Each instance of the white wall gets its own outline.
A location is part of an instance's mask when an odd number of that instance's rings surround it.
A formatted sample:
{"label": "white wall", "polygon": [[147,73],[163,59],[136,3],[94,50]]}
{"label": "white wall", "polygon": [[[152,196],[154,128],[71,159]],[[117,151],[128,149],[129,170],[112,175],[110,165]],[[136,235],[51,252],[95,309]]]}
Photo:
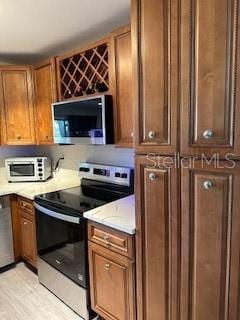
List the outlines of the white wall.
{"label": "white wall", "polygon": [[34,156],[36,153],[36,147],[34,146],[23,146],[15,147],[17,146],[13,146],[11,147],[0,147],[0,167],[3,167],[4,165],[4,161],[6,158],[24,156]]}
{"label": "white wall", "polygon": [[78,170],[78,163],[86,161],[96,163],[117,165],[124,166],[134,166],[134,154],[132,149],[118,148],[113,147],[115,146],[86,146],[82,145],[60,146],[31,146],[27,147],[23,146],[15,147],[0,147],[0,167],[4,166],[4,159],[11,157],[18,156],[50,156],[53,161],[53,166],[55,166],[57,159],[63,155],[65,159],[60,163],[60,167],[68,169]]}
{"label": "white wall", "polygon": [[68,169],[78,170],[78,166],[79,162],[88,162],[113,165],[127,166],[134,167],[134,154],[132,149],[118,148],[113,147],[115,146],[94,146],[74,145],[72,146],[56,146],[44,147],[42,146],[37,148],[38,155],[47,155],[51,157],[54,165],[59,157],[64,156],[65,159],[61,161],[60,167]]}

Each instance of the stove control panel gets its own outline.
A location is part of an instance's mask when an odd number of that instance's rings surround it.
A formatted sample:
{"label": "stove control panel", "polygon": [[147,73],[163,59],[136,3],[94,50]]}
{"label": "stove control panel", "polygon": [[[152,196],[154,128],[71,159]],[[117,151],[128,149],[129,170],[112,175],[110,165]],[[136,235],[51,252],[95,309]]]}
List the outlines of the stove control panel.
{"label": "stove control panel", "polygon": [[79,165],[79,169],[80,177],[94,180],[103,181],[110,183],[113,183],[121,185],[132,186],[133,184],[133,168],[125,167],[119,167],[103,165],[90,163],[80,163]]}

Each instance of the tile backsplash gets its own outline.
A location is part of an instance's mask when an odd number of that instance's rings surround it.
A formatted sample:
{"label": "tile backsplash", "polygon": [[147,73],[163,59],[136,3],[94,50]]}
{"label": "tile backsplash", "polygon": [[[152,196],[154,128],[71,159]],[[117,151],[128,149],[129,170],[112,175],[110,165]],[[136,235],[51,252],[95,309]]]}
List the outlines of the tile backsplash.
{"label": "tile backsplash", "polygon": [[60,161],[60,168],[70,169],[74,170],[78,170],[78,163],[87,161],[88,162],[117,165],[124,166],[134,166],[134,153],[133,149],[117,148],[111,145],[105,146],[97,146],[75,145],[57,145],[53,146],[34,146],[4,147],[0,147],[0,167],[4,166],[4,160],[9,157],[28,156],[50,156],[54,167],[59,157],[64,156],[64,160]]}

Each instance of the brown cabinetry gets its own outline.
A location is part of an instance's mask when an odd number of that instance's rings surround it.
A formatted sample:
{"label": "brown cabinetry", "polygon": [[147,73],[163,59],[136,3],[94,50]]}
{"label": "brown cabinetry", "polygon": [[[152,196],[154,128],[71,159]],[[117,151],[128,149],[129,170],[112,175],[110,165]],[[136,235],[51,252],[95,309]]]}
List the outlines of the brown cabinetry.
{"label": "brown cabinetry", "polygon": [[35,220],[35,216],[34,209],[32,201],[21,198],[20,197],[18,201],[19,207],[20,220],[21,228],[21,254],[23,259],[34,267],[36,267],[36,256],[37,258],[36,250],[37,252],[36,245],[36,241]]}
{"label": "brown cabinetry", "polygon": [[14,253],[15,261],[17,262],[21,260],[21,251],[22,253],[21,246],[21,223],[19,209],[18,201],[18,197],[15,195],[11,195],[10,199],[11,203],[11,208],[12,224],[13,244],[14,249]]}
{"label": "brown cabinetry", "polygon": [[240,165],[236,163],[234,168],[228,169],[234,164],[229,162],[220,162],[221,168],[215,168],[214,165],[203,165],[201,161],[195,163],[194,169],[182,169],[182,195],[181,242],[182,246],[181,251],[181,302],[180,300],[181,319],[202,319],[217,320],[222,319],[226,320],[237,319],[239,316],[239,274],[240,264],[239,260],[240,246],[240,203],[239,199],[240,177]]}
{"label": "brown cabinetry", "polygon": [[177,130],[178,108],[178,12],[178,5],[179,1],[175,0],[168,1],[164,0],[133,0],[132,25],[133,38],[134,84],[134,91],[135,119],[135,137],[136,151],[141,153],[152,152],[158,152],[161,154],[173,154],[177,149]]}
{"label": "brown cabinetry", "polygon": [[[123,254],[119,254],[118,251],[123,249],[115,249],[118,248],[124,248],[123,242],[130,241],[130,236],[118,231],[91,223],[88,228],[89,240],[89,262],[90,278],[91,300],[91,305],[94,310],[106,320],[135,320],[135,284],[134,273],[135,264],[134,260],[127,257],[127,256],[132,256],[132,253],[126,254],[126,250],[123,250]],[[129,246],[133,248],[133,237],[131,237],[132,244]]]}
{"label": "brown cabinetry", "polygon": [[47,60],[42,62],[34,66],[35,93],[35,110],[36,128],[36,132],[37,140],[38,144],[53,144],[53,136],[52,113],[52,103],[57,101],[56,75],[55,60],[54,58]]}
{"label": "brown cabinetry", "polygon": [[[179,276],[178,261],[178,221],[177,198],[177,168],[168,169],[156,167],[152,167],[152,163],[148,161],[145,157],[137,157],[136,162],[136,208],[137,230],[136,237],[137,255],[136,259],[137,271],[137,290],[138,320],[143,320],[158,319],[162,320],[169,319],[177,319],[177,310],[178,306],[177,297]],[[168,317],[171,313],[171,318]]]}
{"label": "brown cabinetry", "polygon": [[76,98],[86,95],[87,91],[93,87],[94,91],[101,83],[101,87],[106,89],[103,91],[106,93],[111,90],[111,86],[109,74],[109,38],[105,38],[95,43],[80,49],[75,50],[58,57],[57,58],[57,69],[58,91],[58,95],[60,100]]}
{"label": "brown cabinetry", "polygon": [[114,88],[114,98],[116,114],[115,120],[116,124],[116,134],[115,132],[117,146],[128,147],[133,147],[133,100],[132,96],[133,92],[132,58],[131,33],[130,26],[125,26],[113,32],[111,37],[112,41],[111,50],[112,48],[112,60],[113,68],[112,73]]}
{"label": "brown cabinetry", "polygon": [[4,67],[0,67],[0,95],[1,117],[1,136],[2,144],[10,145],[35,144],[34,104],[33,97],[32,74],[32,68],[27,66],[8,66]]}
{"label": "brown cabinetry", "polygon": [[213,0],[209,1],[193,0],[181,1],[181,39],[181,60],[180,58],[181,77],[181,153],[190,155],[204,153],[209,156],[217,151],[222,156],[229,152],[240,155],[240,114],[239,110],[240,94],[239,90],[240,82],[240,55],[239,0]]}
{"label": "brown cabinetry", "polygon": [[135,133],[136,149],[138,153],[156,152],[166,155],[178,151],[183,155],[198,155],[203,153],[209,157],[217,152],[223,158],[227,152],[240,156],[240,115],[238,106],[240,102],[240,54],[239,0],[213,0],[209,1],[193,0],[182,1],[150,0],[133,0],[132,30],[133,34],[134,70],[134,103],[136,111]]}

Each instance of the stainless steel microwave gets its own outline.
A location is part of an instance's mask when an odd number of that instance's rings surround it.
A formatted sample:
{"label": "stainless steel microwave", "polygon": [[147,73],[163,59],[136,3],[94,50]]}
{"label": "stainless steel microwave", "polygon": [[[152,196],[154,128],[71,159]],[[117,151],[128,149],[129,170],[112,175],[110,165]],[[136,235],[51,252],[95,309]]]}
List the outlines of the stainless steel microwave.
{"label": "stainless steel microwave", "polygon": [[7,178],[9,182],[42,181],[47,180],[52,175],[51,164],[51,160],[47,157],[22,157],[20,158],[13,158],[5,160],[5,166],[7,174]]}
{"label": "stainless steel microwave", "polygon": [[108,95],[98,95],[100,96],[89,97],[76,100],[66,101],[52,104],[54,136],[54,142],[60,144],[114,144],[113,116],[112,97]]}

